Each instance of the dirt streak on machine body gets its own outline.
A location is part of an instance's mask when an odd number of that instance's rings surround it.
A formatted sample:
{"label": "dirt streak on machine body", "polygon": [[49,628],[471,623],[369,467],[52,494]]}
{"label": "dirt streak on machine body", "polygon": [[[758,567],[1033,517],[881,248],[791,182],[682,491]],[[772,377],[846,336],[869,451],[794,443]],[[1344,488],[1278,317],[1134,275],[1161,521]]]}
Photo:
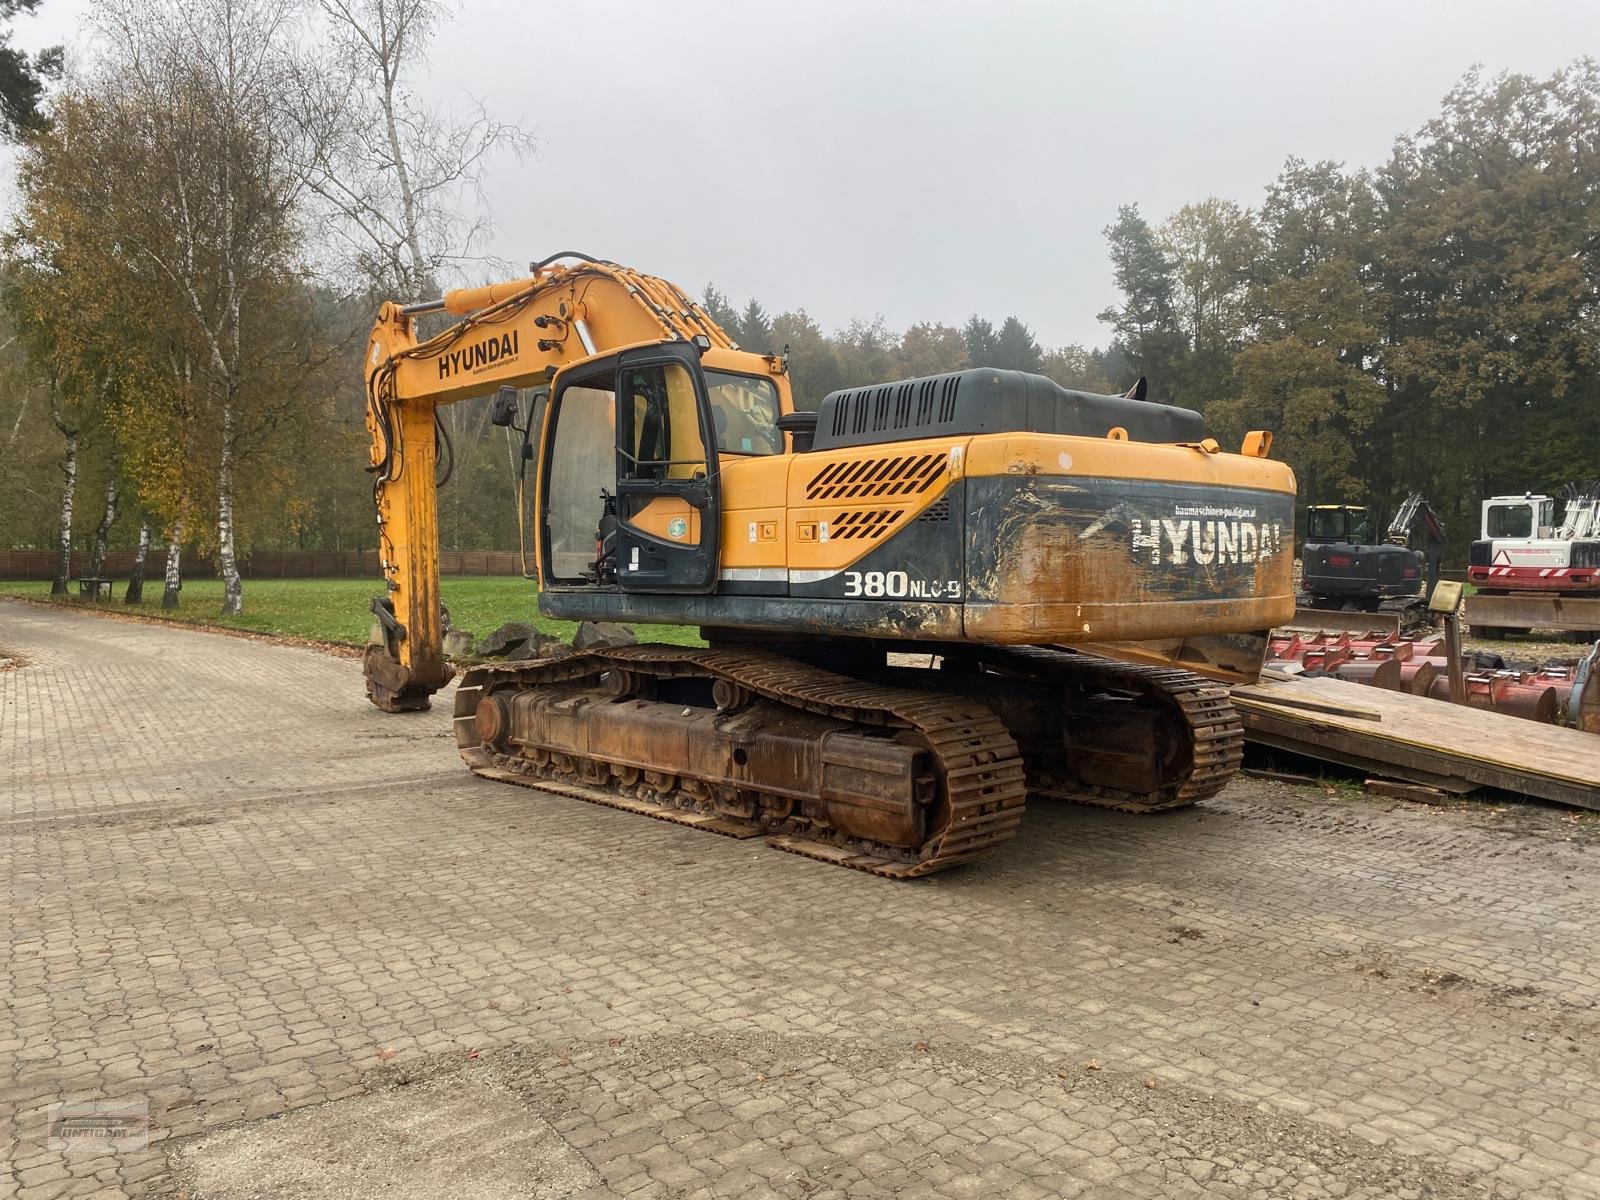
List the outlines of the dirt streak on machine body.
{"label": "dirt streak on machine body", "polygon": [[[895,877],[922,874],[977,857],[1012,835],[1029,792],[1148,812],[1191,803],[1220,789],[1238,766],[1243,733],[1220,680],[1255,677],[1270,628],[1292,613],[1293,473],[1267,457],[1270,435],[1250,433],[1241,454],[1223,452],[1194,413],[1144,399],[1069,391],[1040,376],[982,368],[833,392],[815,413],[794,411],[786,355],[745,352],[680,288],[611,263],[561,254],[515,282],[457,292],[429,305],[384,305],[367,356],[372,461],[387,592],[365,663],[370,698],[389,711],[422,707],[452,676],[443,654],[437,554],[437,407],[493,393],[497,423],[520,424],[533,489],[526,505],[541,612],[555,618],[699,626],[709,647],[628,646],[470,670],[456,693],[456,741],[474,771],[737,836],[765,835],[779,847]],[[463,320],[419,342],[416,318],[441,308]],[[926,652],[925,670],[892,664],[889,651]],[[537,407],[518,390],[549,389]]]}

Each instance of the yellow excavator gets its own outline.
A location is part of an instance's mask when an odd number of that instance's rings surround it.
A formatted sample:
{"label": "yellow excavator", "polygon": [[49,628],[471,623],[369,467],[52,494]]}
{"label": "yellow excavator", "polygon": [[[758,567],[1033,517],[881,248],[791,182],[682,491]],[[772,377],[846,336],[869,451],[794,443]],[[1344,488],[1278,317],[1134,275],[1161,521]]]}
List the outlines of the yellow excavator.
{"label": "yellow excavator", "polygon": [[[455,691],[454,734],[465,761],[479,773],[897,878],[925,875],[981,856],[1014,835],[1029,794],[1147,813],[1191,804],[1222,789],[1242,760],[1242,727],[1223,683],[1256,677],[1270,628],[1292,616],[1293,473],[1268,457],[1271,434],[1252,431],[1234,454],[1206,436],[1199,414],[1147,400],[1144,379],[1124,397],[1070,391],[1040,376],[984,367],[833,392],[813,411],[795,411],[785,355],[744,351],[679,287],[616,264],[568,252],[532,265],[529,277],[380,309],[366,361],[371,458],[386,590],[364,661],[369,698],[386,711],[418,709],[450,681],[439,587],[436,476],[444,446],[440,406],[489,396],[495,423],[520,430],[533,493],[524,504],[540,611],[550,618],[698,626],[705,646],[602,645],[469,669]],[[431,312],[460,318],[442,332],[419,340],[417,321]]]}

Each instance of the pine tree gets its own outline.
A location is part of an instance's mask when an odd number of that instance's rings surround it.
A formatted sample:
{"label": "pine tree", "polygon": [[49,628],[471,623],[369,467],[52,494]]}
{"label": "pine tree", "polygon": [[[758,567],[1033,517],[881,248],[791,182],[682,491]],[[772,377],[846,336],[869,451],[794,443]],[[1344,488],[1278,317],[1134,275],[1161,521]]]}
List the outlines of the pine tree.
{"label": "pine tree", "polygon": [[1038,373],[1041,367],[1043,354],[1031,331],[1016,316],[1007,316],[996,337],[992,365],[1000,368]]}
{"label": "pine tree", "polygon": [[45,81],[59,76],[64,55],[61,47],[53,47],[32,56],[10,45],[10,23],[17,15],[34,13],[42,0],[0,0],[0,36],[0,134],[14,140],[38,129],[45,123],[40,107]]}
{"label": "pine tree", "polygon": [[1149,337],[1172,332],[1177,328],[1175,302],[1176,283],[1173,265],[1135,204],[1119,207],[1117,222],[1103,230],[1109,244],[1115,283],[1125,299],[1121,308],[1108,308],[1099,315],[1100,320],[1108,323],[1132,345]]}
{"label": "pine tree", "polygon": [[968,359],[970,366],[992,366],[997,347],[995,330],[990,322],[974,314],[968,320],[961,331],[967,347]]}
{"label": "pine tree", "polygon": [[715,323],[736,340],[739,340],[740,315],[733,307],[727,296],[712,284],[708,283],[702,295],[700,303],[702,307]]}
{"label": "pine tree", "polygon": [[1150,377],[1160,389],[1170,392],[1186,355],[1186,339],[1179,326],[1175,301],[1177,283],[1173,265],[1135,204],[1120,206],[1117,221],[1104,230],[1109,244],[1115,282],[1124,297],[1122,306],[1107,308],[1098,317],[1116,330],[1112,348],[1121,351],[1135,372]]}
{"label": "pine tree", "polygon": [[759,352],[765,352],[772,349],[773,335],[771,321],[764,309],[755,298],[751,298],[739,318],[737,340],[743,349]]}

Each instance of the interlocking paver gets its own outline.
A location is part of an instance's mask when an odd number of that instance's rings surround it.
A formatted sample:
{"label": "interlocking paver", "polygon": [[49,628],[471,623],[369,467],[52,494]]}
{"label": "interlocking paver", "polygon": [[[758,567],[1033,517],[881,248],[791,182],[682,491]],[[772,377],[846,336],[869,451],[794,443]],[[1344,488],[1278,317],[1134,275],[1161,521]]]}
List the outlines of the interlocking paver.
{"label": "interlocking paver", "polygon": [[[444,713],[386,717],[363,701],[356,663],[304,649],[0,603],[0,644],[31,664],[0,675],[0,850],[5,869],[0,983],[0,1195],[170,1194],[182,1185],[168,1158],[223,1126],[456,1074],[514,1092],[594,1167],[604,1194],[1255,1196],[1533,1196],[1572,1200],[1600,1193],[1600,891],[1592,830],[1552,813],[1421,811],[1241,780],[1205,807],[1152,820],[1053,805],[1031,811],[1024,836],[983,866],[903,886],[613,811],[473,778],[458,766]],[[157,1139],[147,1151],[59,1156],[42,1145],[49,1102],[146,1097]]]}

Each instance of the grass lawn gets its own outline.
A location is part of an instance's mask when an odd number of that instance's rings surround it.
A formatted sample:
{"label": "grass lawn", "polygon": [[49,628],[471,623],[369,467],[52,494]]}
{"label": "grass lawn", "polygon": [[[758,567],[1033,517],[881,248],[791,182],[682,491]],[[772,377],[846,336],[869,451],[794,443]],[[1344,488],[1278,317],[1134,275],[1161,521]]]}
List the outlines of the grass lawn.
{"label": "grass lawn", "polygon": [[[99,608],[117,612],[138,613],[195,623],[357,646],[364,645],[372,619],[368,602],[382,592],[380,582],[364,579],[244,580],[244,613],[227,619],[219,614],[222,591],[221,580],[203,579],[184,582],[178,610],[163,610],[160,606],[162,582],[159,576],[145,583],[146,603],[132,608],[121,603],[125,582],[119,580],[113,601],[80,601],[75,594],[58,602],[68,607]],[[442,581],[443,598],[453,625],[481,638],[507,621],[523,621],[542,631],[569,641],[576,625],[571,622],[549,620],[539,616],[535,584],[520,578],[490,577],[445,577]],[[700,645],[697,628],[674,626],[638,626],[640,640]],[[50,582],[0,582],[0,596],[49,600]]]}

